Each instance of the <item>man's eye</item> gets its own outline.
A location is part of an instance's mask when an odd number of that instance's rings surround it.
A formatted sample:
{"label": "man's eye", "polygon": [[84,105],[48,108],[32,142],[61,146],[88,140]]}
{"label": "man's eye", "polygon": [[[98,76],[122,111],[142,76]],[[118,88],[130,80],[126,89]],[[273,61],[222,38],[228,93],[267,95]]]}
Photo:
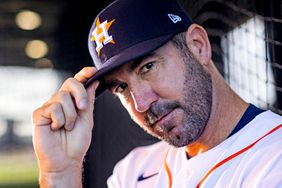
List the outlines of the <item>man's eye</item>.
{"label": "man's eye", "polygon": [[127,88],[127,84],[125,83],[120,84],[118,87],[117,87],[115,91],[116,93],[120,93],[125,92],[123,91]]}
{"label": "man's eye", "polygon": [[139,73],[141,74],[148,73],[146,72],[150,71],[150,69],[155,65],[153,64],[155,63],[151,62],[146,64],[142,67],[141,68]]}

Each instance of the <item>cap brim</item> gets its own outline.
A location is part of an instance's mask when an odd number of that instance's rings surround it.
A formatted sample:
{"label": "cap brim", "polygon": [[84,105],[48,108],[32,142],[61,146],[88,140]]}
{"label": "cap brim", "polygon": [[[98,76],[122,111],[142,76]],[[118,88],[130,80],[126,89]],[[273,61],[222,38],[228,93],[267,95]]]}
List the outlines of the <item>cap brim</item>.
{"label": "cap brim", "polygon": [[170,39],[176,34],[173,33],[166,35],[152,39],[141,42],[132,46],[131,47],[124,50],[118,55],[115,56],[106,61],[103,67],[94,74],[84,85],[86,88],[90,86],[95,80],[99,80],[101,82],[100,83],[96,91],[96,97],[98,96],[106,90],[106,86],[102,76],[104,76],[111,71],[125,64],[134,60],[150,53],[157,49],[170,40]]}

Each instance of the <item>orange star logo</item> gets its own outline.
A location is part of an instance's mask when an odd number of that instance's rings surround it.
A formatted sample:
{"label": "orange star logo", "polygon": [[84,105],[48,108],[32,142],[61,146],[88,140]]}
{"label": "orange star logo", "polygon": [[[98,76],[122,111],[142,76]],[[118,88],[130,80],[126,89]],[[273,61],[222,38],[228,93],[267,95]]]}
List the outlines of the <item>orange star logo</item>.
{"label": "orange star logo", "polygon": [[96,28],[93,30],[91,38],[91,41],[95,41],[96,43],[96,50],[98,54],[98,56],[100,56],[100,52],[103,47],[109,43],[114,44],[115,44],[115,41],[114,41],[112,36],[108,34],[109,29],[115,20],[115,19],[109,22],[107,20],[101,23],[99,17],[96,22]]}

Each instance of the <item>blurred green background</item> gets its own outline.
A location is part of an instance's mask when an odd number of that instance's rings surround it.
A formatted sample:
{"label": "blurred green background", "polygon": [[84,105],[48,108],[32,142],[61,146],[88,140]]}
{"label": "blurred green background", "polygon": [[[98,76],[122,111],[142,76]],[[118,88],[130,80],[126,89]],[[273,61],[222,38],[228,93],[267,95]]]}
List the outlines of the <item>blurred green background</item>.
{"label": "blurred green background", "polygon": [[38,169],[35,157],[32,150],[30,149],[13,151],[5,152],[0,152],[0,187],[3,188],[34,188],[39,187],[38,184]]}

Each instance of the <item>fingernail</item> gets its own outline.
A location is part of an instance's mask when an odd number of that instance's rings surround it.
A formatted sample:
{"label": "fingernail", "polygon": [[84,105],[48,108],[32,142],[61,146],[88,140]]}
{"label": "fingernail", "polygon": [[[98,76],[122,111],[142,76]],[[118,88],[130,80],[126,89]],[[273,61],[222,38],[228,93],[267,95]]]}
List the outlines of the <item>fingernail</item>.
{"label": "fingernail", "polygon": [[86,99],[82,99],[79,104],[81,109],[83,109],[87,108],[88,104],[88,101]]}

